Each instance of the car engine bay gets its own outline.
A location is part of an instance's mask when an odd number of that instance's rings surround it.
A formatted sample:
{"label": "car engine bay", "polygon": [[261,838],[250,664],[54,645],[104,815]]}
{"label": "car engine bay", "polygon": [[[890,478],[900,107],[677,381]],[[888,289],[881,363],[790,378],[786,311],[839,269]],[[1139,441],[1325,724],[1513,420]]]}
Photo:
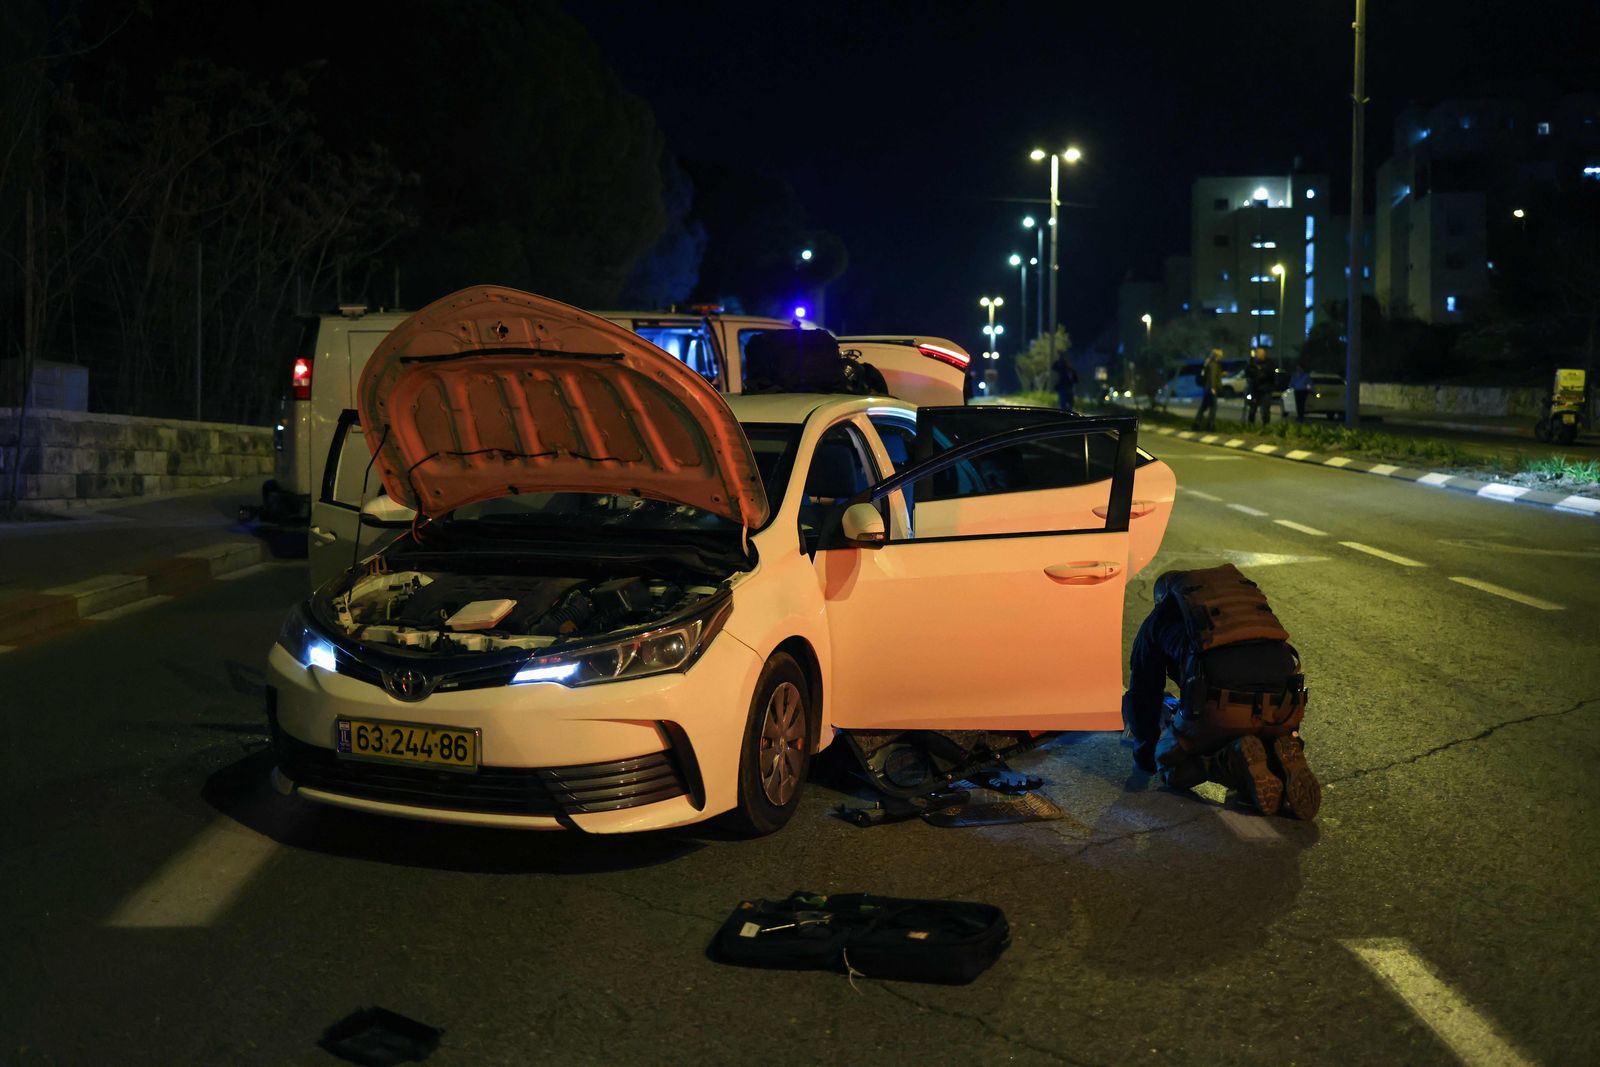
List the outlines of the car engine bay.
{"label": "car engine bay", "polygon": [[445,654],[543,648],[589,642],[619,631],[648,627],[652,622],[677,616],[718,591],[719,586],[676,581],[658,576],[627,575],[605,578],[459,573],[428,568],[363,574],[328,602],[338,630],[346,636],[370,644]]}

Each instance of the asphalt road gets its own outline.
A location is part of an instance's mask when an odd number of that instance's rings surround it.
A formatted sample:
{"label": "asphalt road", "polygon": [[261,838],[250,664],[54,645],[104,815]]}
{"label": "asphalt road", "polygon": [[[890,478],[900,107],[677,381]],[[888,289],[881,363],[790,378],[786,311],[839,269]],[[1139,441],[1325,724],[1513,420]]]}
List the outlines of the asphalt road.
{"label": "asphalt road", "polygon": [[[1231,559],[1264,585],[1302,652],[1313,694],[1304,734],[1327,791],[1317,824],[1254,817],[1206,796],[1171,795],[1135,771],[1119,736],[1076,735],[1019,761],[1069,815],[1059,822],[948,830],[917,823],[859,829],[829,817],[838,789],[815,782],[789,829],[753,843],[688,832],[615,839],[473,831],[392,821],[282,801],[267,787],[259,667],[285,610],[305,587],[300,566],[275,565],[191,597],[0,656],[1,892],[0,1062],[23,1064],[335,1064],[314,1043],[324,1027],[358,1007],[379,1004],[446,1030],[434,1064],[699,1062],[854,1063],[1591,1063],[1600,1060],[1600,1003],[1593,994],[1599,916],[1600,524],[1588,519],[1158,438],[1183,487],[1161,558],[1131,584],[1124,633],[1131,640],[1160,569]],[[1003,906],[1013,925],[1013,947],[971,987],[945,987],[724,967],[704,954],[715,928],[741,898],[802,889],[977,899]]]}

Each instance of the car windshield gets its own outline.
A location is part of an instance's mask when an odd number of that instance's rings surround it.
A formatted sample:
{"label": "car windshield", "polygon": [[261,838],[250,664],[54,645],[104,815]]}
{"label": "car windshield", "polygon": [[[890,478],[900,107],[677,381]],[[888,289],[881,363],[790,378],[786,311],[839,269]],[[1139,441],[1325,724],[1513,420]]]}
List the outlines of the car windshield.
{"label": "car windshield", "polygon": [[[544,531],[566,530],[579,537],[599,529],[634,531],[738,532],[739,525],[723,517],[692,506],[647,498],[629,493],[550,492],[518,494],[470,504],[452,511],[448,521],[534,528]],[[792,467],[800,426],[791,424],[743,424],[773,515],[778,510]]]}

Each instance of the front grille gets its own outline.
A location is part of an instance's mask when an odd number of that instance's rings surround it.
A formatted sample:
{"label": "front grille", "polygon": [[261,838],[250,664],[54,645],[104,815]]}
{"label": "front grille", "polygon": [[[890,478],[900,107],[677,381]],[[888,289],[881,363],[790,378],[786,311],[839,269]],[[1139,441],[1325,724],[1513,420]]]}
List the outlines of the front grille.
{"label": "front grille", "polygon": [[305,743],[283,732],[274,719],[271,730],[281,770],[297,784],[343,795],[410,805],[499,814],[561,816],[623,809],[670,799],[689,792],[671,750],[610,762],[549,768],[480,767],[476,774],[341,758],[333,750]]}

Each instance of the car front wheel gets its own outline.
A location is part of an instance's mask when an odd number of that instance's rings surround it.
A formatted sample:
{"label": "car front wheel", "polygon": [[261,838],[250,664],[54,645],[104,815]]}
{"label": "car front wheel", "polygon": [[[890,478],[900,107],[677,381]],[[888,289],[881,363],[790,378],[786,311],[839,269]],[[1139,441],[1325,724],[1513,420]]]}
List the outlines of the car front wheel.
{"label": "car front wheel", "polygon": [[737,807],[726,816],[730,829],[747,836],[762,836],[782,828],[795,812],[809,766],[809,743],[812,711],[809,690],[804,673],[791,655],[776,652],[764,666],[751,705],[741,748]]}

